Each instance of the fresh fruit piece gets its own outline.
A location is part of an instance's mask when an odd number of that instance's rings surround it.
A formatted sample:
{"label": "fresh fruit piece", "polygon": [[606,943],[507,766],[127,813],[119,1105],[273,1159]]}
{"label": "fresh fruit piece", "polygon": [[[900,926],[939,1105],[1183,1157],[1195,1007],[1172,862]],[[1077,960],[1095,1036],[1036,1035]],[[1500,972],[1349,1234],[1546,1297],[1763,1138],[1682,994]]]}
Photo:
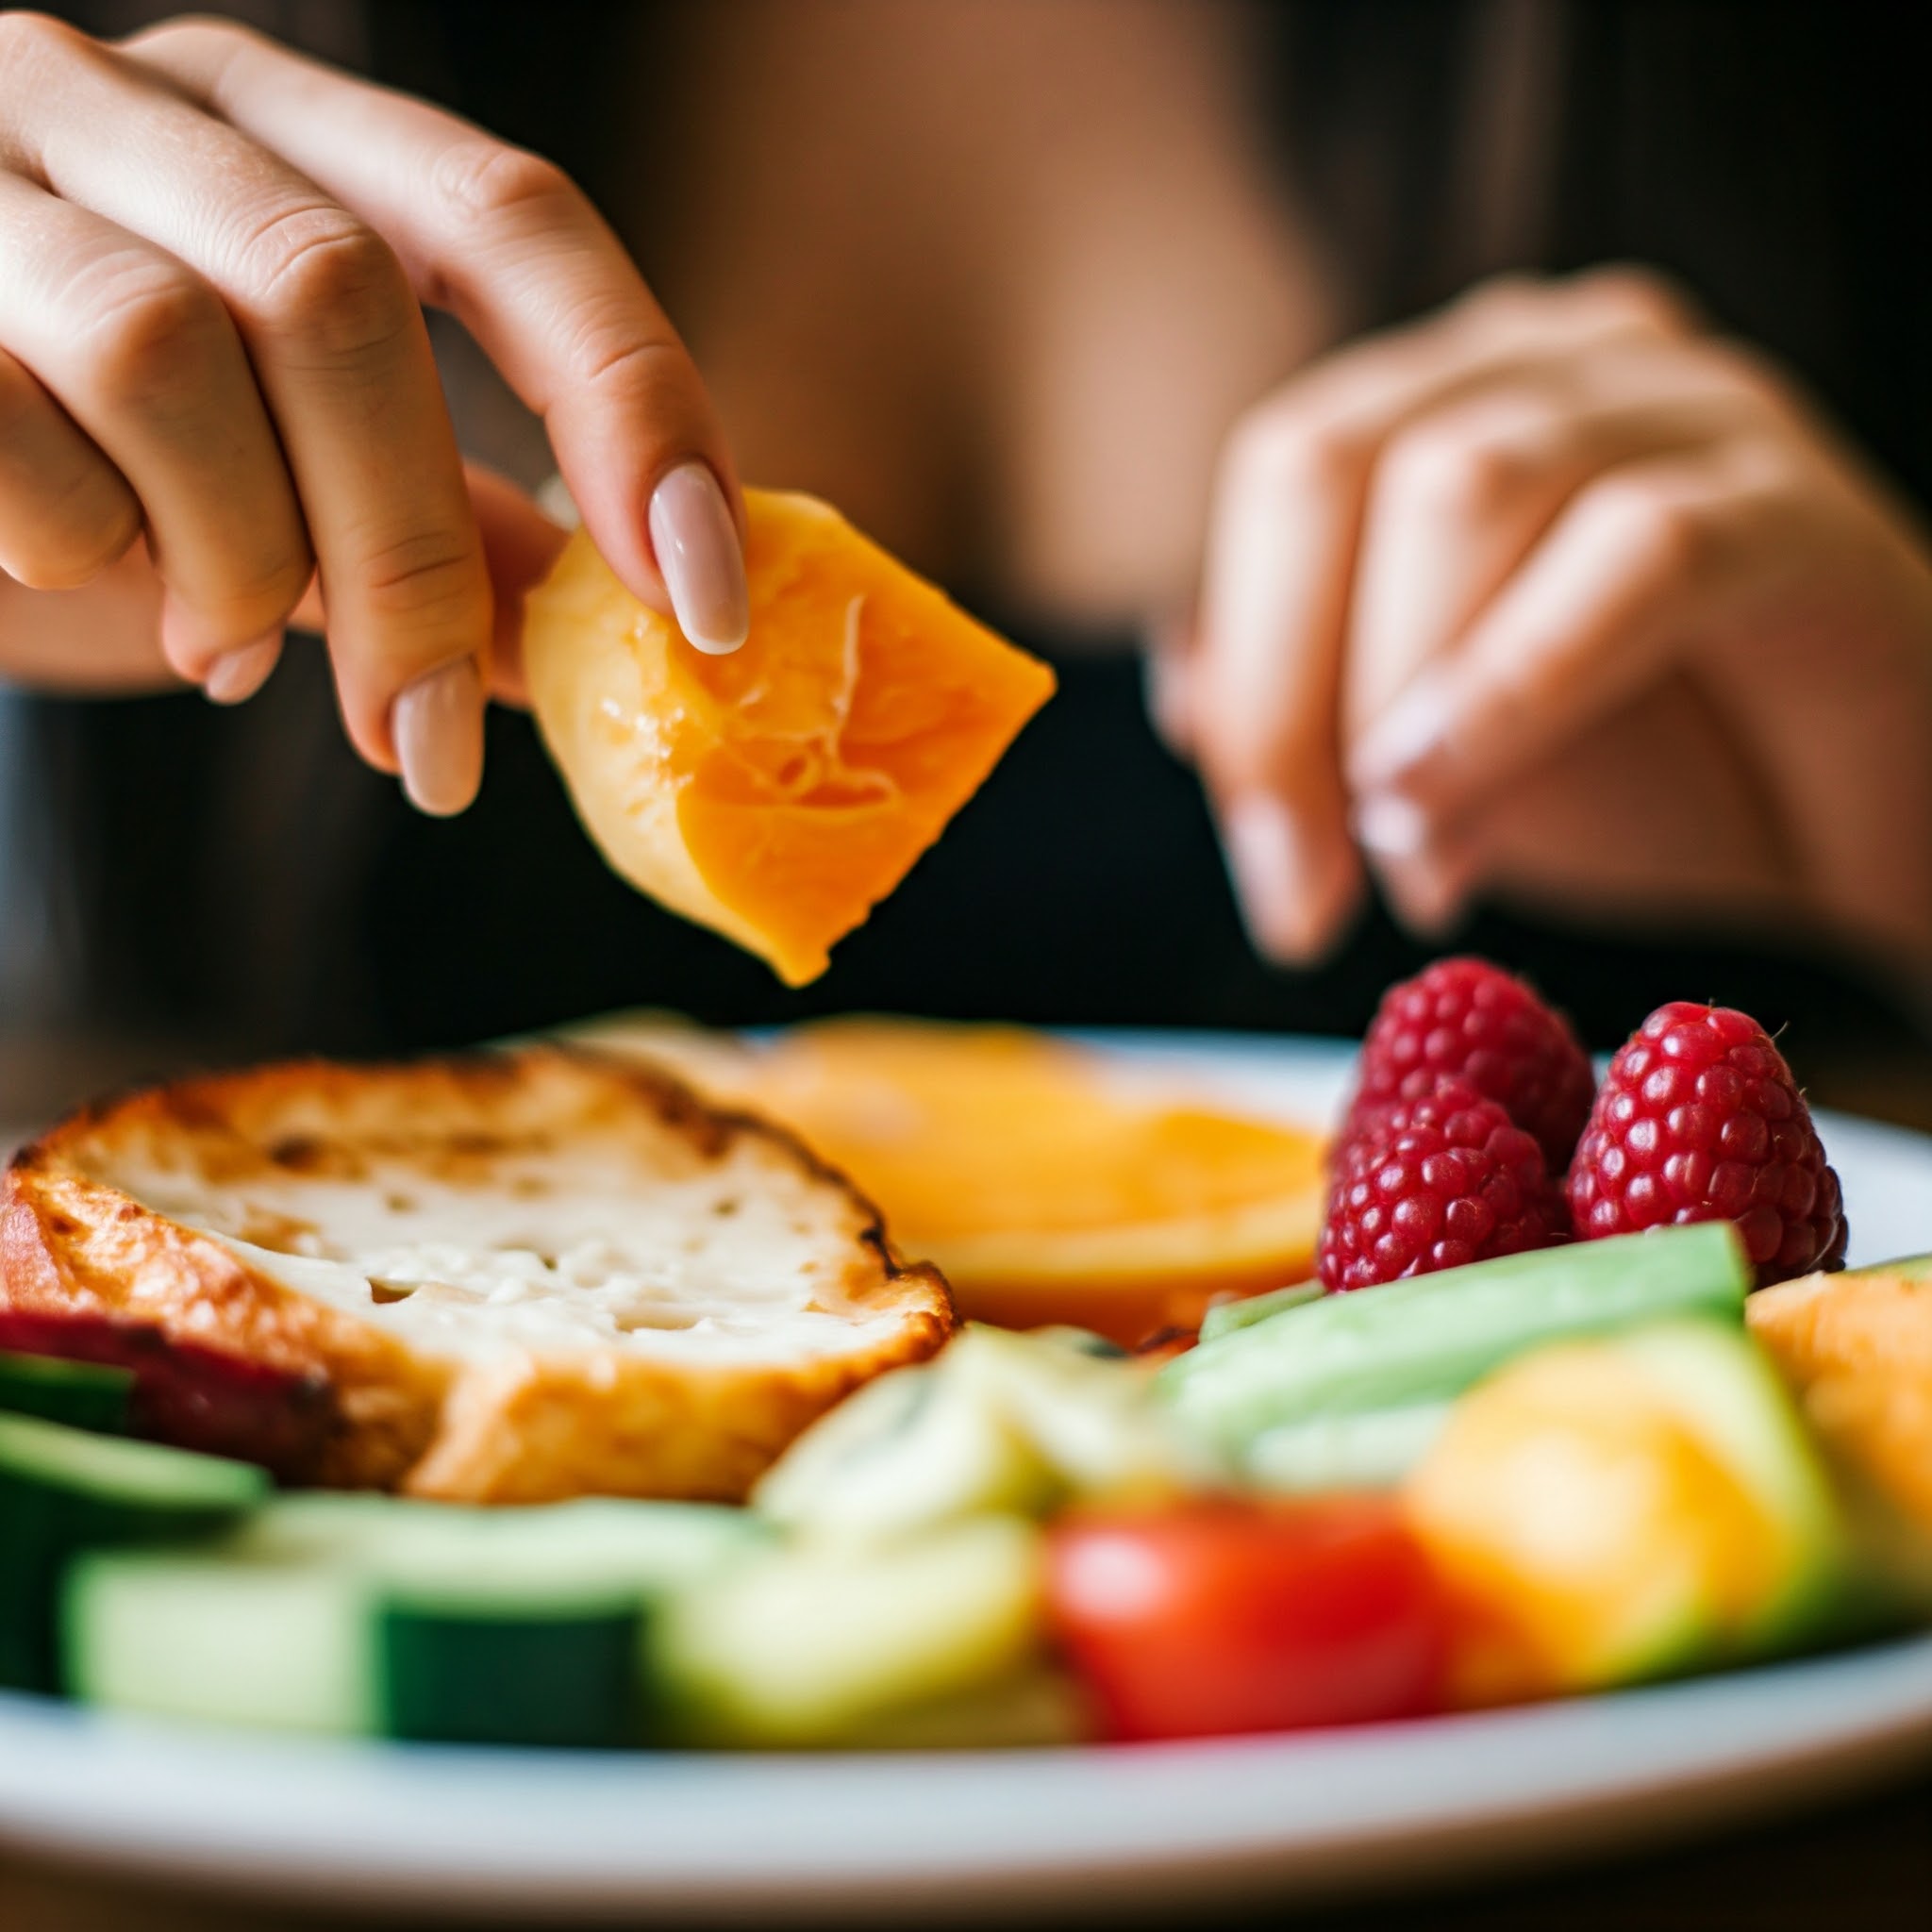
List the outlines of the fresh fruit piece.
{"label": "fresh fruit piece", "polygon": [[[129,1433],[199,1452],[256,1461],[286,1480],[310,1479],[317,1474],[340,1421],[326,1383],[321,1377],[210,1347],[145,1321],[114,1320],[59,1302],[29,1307],[0,1306],[0,1345],[133,1378],[124,1397],[123,1427]],[[25,1243],[13,1261],[0,1270],[0,1296],[17,1280],[22,1297],[39,1298]]]}
{"label": "fresh fruit piece", "polygon": [[133,1375],[125,1370],[35,1354],[0,1353],[0,1411],[34,1416],[98,1432],[125,1433]]}
{"label": "fresh fruit piece", "polygon": [[203,1533],[231,1521],[267,1495],[267,1475],[254,1465],[97,1434],[33,1417],[0,1414],[0,1685],[47,1691],[58,1687],[57,1601],[62,1571],[75,1555],[92,1547]]}
{"label": "fresh fruit piece", "polygon": [[831,944],[864,921],[983,782],[1021,727],[1054,691],[1052,672],[977,624],[821,503],[804,495],[746,491],[750,637],[736,654],[707,656],[624,589],[581,530],[525,605],[524,663],[537,718],[586,826],[616,871],[665,905],[759,955],[791,986],[824,972]]}
{"label": "fresh fruit piece", "polygon": [[1294,1284],[1263,1294],[1217,1304],[1206,1312],[1196,1338],[1197,1341],[1208,1341],[1255,1324],[1291,1307],[1302,1306],[1327,1291],[1318,1280]]}
{"label": "fresh fruit piece", "polygon": [[1159,1371],[1158,1382],[1186,1427],[1239,1463],[1264,1431],[1321,1417],[1369,1413],[1451,1399],[1512,1357],[1559,1338],[1605,1333],[1666,1315],[1704,1312],[1738,1321],[1750,1276],[1736,1232],[1723,1223],[1655,1232],[1611,1243],[1570,1244],[1309,1302],[1196,1347]]}
{"label": "fresh fruit piece", "polygon": [[1459,1649],[1458,1697],[1473,1702],[1587,1690],[1765,1651],[1806,1633],[1828,1598],[1840,1558],[1839,1524],[1826,1478],[1790,1401],[1750,1339],[1724,1324],[1664,1324],[1599,1341],[1559,1344],[1521,1358],[1464,1398],[1405,1488],[1408,1516],[1447,1582],[1469,1637]]}
{"label": "fresh fruit piece", "polygon": [[760,1482],[752,1499],[762,1514],[816,1539],[878,1542],[982,1512],[1041,1515],[1072,1499],[1173,1493],[1208,1474],[1156,1396],[1148,1368],[1115,1352],[1096,1356],[1091,1338],[1061,1330],[1020,1334],[972,1324],[934,1362],[882,1377],[808,1430]]}
{"label": "fresh fruit piece", "polygon": [[1454,1406],[1445,1402],[1424,1402],[1395,1407],[1322,1416],[1265,1430],[1249,1445],[1242,1465],[1244,1474],[1257,1487],[1275,1495],[1384,1490],[1394,1486],[1422,1459],[1440,1434]]}
{"label": "fresh fruit piece", "polygon": [[1018,1519],[983,1515],[875,1550],[809,1546],[775,1552],[670,1601],[646,1640],[653,1678],[664,1687],[678,1734],[694,1742],[808,1747],[854,1744],[894,1715],[925,1709],[940,1702],[991,1693],[1037,1673],[1042,1661],[1042,1563],[1040,1532]]}
{"label": "fresh fruit piece", "polygon": [[1351,1498],[1290,1505],[1202,1501],[1158,1513],[1074,1514],[1057,1523],[1048,1539],[1048,1608],[1054,1634],[1095,1697],[1108,1736],[1124,1740],[1178,1738],[1348,1724],[1421,1715],[1438,1707],[1447,1649],[1446,1607],[1424,1555],[1394,1508],[1375,1499]]}
{"label": "fresh fruit piece", "polygon": [[1130,1345],[1161,1327],[1195,1327],[1211,1301],[1262,1291],[1308,1274],[1322,1217],[1324,1137],[1307,1127],[1244,1115],[1165,1074],[1125,1072],[1075,1044],[1022,1029],[867,1019],[822,1023],[746,1044],[648,1014],[599,1022],[577,1035],[600,1049],[663,1060],[708,1094],[784,1120],[879,1205],[898,1243],[941,1266],[962,1316],[1010,1327],[1077,1325]]}
{"label": "fresh fruit piece", "polygon": [[1916,1257],[1836,1274],[1816,1274],[1762,1290],[1746,1306],[1750,1332],[1767,1349],[1839,1471],[1857,1509],[1868,1554],[1881,1574],[1922,1607],[1932,1607],[1932,1257]]}
{"label": "fresh fruit piece", "polygon": [[[933,1269],[901,1264],[869,1203],[776,1127],[708,1108],[665,1074],[551,1046],[385,1066],[299,1063],[179,1082],[77,1113],[14,1158],[5,1176],[0,1297],[19,1318],[75,1322],[75,1351],[109,1336],[118,1350],[137,1337],[165,1363],[228,1357],[223,1390],[250,1386],[254,1404],[220,1411],[231,1445],[272,1460],[292,1441],[311,1444],[303,1479],[465,1501],[538,1502],[591,1492],[736,1501],[801,1428],[875,1373],[934,1353],[953,1325],[948,1293]],[[177,1419],[185,1433],[208,1420],[192,1407]],[[278,1400],[298,1391],[292,1432]],[[310,1435],[315,1402],[327,1426]]]}
{"label": "fresh fruit piece", "polygon": [[769,1543],[770,1530],[745,1510],[599,1499],[528,1507],[469,1508],[377,1495],[317,1492],[275,1498],[228,1536],[190,1548],[94,1553],[72,1567],[63,1598],[69,1689],[92,1703],[148,1713],[338,1734],[376,1733],[455,1741],[599,1746],[634,1738],[641,1708],[640,1616],[669,1591],[692,1587]]}
{"label": "fresh fruit piece", "polygon": [[1390,1102],[1364,1119],[1340,1155],[1318,1254],[1319,1279],[1331,1291],[1356,1290],[1547,1246],[1562,1234],[1541,1151],[1532,1135],[1513,1124],[1502,1107],[1459,1080],[1442,1079],[1418,1099]]}
{"label": "fresh fruit piece", "polygon": [[1383,1107],[1424,1098],[1442,1078],[1459,1079],[1502,1107],[1510,1120],[1537,1140],[1552,1174],[1566,1169],[1590,1112],[1595,1082],[1589,1058],[1565,1018],[1546,1005],[1528,984],[1480,958],[1441,959],[1386,992],[1364,1040],[1357,1091],[1341,1138],[1344,1143]]}
{"label": "fresh fruit piece", "polygon": [[1737,1224],[1760,1287],[1815,1270],[1842,1266],[1847,1234],[1840,1185],[1787,1064],[1761,1025],[1738,1010],[1677,1001],[1656,1010],[1611,1061],[1571,1169],[1568,1187],[1576,1235],[1588,1241],[1668,1224],[1724,1219]]}

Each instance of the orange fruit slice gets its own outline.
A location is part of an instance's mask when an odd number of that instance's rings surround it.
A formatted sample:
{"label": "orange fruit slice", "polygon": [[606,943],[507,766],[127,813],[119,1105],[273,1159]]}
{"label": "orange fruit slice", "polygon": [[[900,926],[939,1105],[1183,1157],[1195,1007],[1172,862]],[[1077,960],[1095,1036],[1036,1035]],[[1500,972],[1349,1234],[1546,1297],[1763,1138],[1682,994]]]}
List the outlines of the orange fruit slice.
{"label": "orange fruit slice", "polygon": [[831,946],[891,892],[979,785],[1055,685],[1051,671],[976,623],[812,497],[747,491],[751,627],[746,644],[729,657],[707,656],[628,593],[580,530],[526,605],[524,642],[526,677],[539,724],[587,828],[615,870],[657,900],[761,956],[790,986],[824,973]]}
{"label": "orange fruit slice", "polygon": [[1265,1291],[1309,1276],[1324,1205],[1324,1136],[1308,1127],[1242,1115],[1187,1087],[1127,1074],[1093,1052],[1026,1029],[867,1019],[828,1021],[746,1043],[660,1016],[639,1015],[593,1024],[578,1036],[595,1046],[665,1062],[710,1097],[751,1107],[791,1126],[875,1202],[898,1245],[940,1264],[962,1316],[1019,1327],[1072,1323],[1131,1343],[1164,1326],[1193,1327],[1212,1300]]}

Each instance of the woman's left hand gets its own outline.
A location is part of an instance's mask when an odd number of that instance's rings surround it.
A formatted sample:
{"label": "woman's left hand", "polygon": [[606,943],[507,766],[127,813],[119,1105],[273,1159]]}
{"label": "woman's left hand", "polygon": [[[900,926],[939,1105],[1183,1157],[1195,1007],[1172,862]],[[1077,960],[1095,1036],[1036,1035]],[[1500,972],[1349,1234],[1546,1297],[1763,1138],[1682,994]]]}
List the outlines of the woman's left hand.
{"label": "woman's left hand", "polygon": [[1922,973],[1932,965],[1932,565],[1924,533],[1783,375],[1749,350],[1710,333],[1666,286],[1639,271],[1603,271],[1568,281],[1491,283],[1422,324],[1336,352],[1251,411],[1224,453],[1200,610],[1184,643],[1156,659],[1156,715],[1204,770],[1256,941],[1281,960],[1312,958],[1337,939],[1372,868],[1400,917],[1436,931],[1485,891],[1624,917],[1758,922],[1822,933]]}

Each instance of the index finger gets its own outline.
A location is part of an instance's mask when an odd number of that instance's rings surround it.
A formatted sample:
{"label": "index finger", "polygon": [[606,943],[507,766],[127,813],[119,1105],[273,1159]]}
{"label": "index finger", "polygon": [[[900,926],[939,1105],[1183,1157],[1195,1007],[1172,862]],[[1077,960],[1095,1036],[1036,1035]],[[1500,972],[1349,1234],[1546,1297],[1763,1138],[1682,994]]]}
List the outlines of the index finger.
{"label": "index finger", "polygon": [[457,315],[525,403],[543,419],[565,480],[599,549],[632,592],[676,620],[691,641],[716,651],[736,648],[749,623],[742,557],[743,507],[728,448],[694,363],[615,235],[563,171],[442,110],[297,57],[243,29],[192,21],[152,29],[125,43],[129,52],[300,170],[384,237],[402,262],[419,300]]}

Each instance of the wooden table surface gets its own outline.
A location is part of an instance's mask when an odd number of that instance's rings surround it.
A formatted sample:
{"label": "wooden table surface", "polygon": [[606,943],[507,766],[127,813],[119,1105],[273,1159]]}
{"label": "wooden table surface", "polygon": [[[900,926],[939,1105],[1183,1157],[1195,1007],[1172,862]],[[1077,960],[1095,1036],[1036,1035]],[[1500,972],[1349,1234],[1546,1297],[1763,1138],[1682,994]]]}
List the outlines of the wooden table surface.
{"label": "wooden table surface", "polygon": [[[1932,1926],[1932,1762],[1911,1781],[1816,1811],[1787,1817],[1657,1853],[1603,1860],[1524,1878],[1294,1914],[1293,1922],[1320,1932],[1390,1932],[1412,1926],[1440,1932],[1600,1932],[1641,1926],[1651,1932],[1925,1932]],[[213,1897],[129,1885],[0,1852],[0,1932],[317,1932],[341,1924],[376,1927],[400,1922],[272,1909]],[[1932,1131],[1932,1055],[1907,1052],[1874,1063],[1840,1066],[1811,1083],[1815,1102]],[[1278,1908],[1189,1917],[1202,1926],[1279,1925],[1287,1915]]]}

